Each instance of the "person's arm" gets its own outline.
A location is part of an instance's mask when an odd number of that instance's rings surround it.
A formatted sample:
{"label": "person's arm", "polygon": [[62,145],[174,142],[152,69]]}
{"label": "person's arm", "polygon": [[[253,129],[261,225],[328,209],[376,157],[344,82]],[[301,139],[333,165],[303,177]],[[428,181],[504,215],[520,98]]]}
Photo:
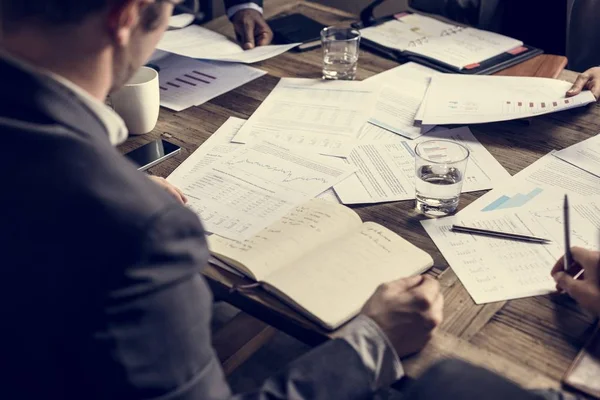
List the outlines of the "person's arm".
{"label": "person's arm", "polygon": [[234,396],[227,385],[219,362],[211,345],[210,328],[212,297],[200,272],[209,258],[204,233],[196,215],[182,207],[173,206],[156,217],[147,228],[148,234],[141,249],[141,258],[125,268],[117,286],[109,292],[101,330],[93,333],[95,357],[85,357],[96,366],[98,384],[105,398],[180,400],[220,400],[224,399],[251,400],[298,399],[368,399],[377,388],[390,384],[403,374],[398,357],[416,352],[428,341],[431,332],[440,321],[443,304],[437,283],[430,278],[418,277],[401,280],[382,286],[366,305],[363,314],[348,325],[340,338],[331,340],[295,361],[252,393]]}
{"label": "person's arm", "polygon": [[273,33],[263,16],[263,4],[262,0],[225,0],[225,6],[227,10],[227,15],[232,22],[235,30],[237,39],[244,49],[251,49],[257,46],[262,46],[270,44],[273,39]]}

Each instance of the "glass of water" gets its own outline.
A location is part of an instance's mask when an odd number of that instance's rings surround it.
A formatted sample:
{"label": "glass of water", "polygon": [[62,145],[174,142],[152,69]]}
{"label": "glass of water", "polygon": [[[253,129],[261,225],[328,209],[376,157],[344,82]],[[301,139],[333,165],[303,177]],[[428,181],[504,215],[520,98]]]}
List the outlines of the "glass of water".
{"label": "glass of water", "polygon": [[361,35],[359,31],[351,28],[331,27],[326,27],[321,32],[321,36],[323,51],[323,79],[340,80],[354,80],[356,75],[359,53],[359,47]]}
{"label": "glass of water", "polygon": [[437,217],[445,216],[455,212],[458,206],[469,155],[469,150],[461,144],[445,140],[429,140],[420,143],[415,147],[416,173],[416,209],[425,215]]}

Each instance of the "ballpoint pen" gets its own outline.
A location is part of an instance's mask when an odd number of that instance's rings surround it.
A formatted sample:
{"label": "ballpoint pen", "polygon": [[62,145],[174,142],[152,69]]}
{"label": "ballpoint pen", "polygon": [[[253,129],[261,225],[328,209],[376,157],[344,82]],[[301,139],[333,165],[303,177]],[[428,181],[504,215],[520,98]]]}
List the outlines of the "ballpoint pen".
{"label": "ballpoint pen", "polygon": [[543,238],[518,234],[504,232],[494,231],[483,229],[478,228],[468,227],[457,225],[452,225],[451,230],[458,233],[466,233],[478,235],[495,237],[500,238],[527,242],[544,244],[552,242],[550,240]]}
{"label": "ballpoint pen", "polygon": [[568,271],[570,267],[573,263],[573,257],[571,252],[570,237],[570,229],[569,210],[569,206],[568,197],[565,193],[564,199],[563,210],[563,217],[565,248],[565,254],[563,259],[564,261],[564,272]]}

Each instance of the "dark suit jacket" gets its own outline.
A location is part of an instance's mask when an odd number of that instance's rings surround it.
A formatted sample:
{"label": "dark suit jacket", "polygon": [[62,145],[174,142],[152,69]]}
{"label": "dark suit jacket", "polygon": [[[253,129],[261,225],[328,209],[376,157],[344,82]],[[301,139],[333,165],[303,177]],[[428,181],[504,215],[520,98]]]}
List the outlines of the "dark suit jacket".
{"label": "dark suit jacket", "polygon": [[196,215],[178,203],[141,173],[110,145],[105,129],[97,117],[69,89],[44,76],[29,73],[0,58],[3,88],[0,92],[0,134],[4,150],[0,165],[3,174],[0,201],[0,269],[1,273],[0,308],[0,391],[5,399],[89,400],[182,399],[206,400],[238,398],[249,399],[358,399],[370,396],[367,370],[353,349],[344,340],[334,340],[308,354],[268,381],[255,393],[232,397],[210,343],[211,294],[200,272],[207,263],[208,252],[202,227]]}
{"label": "dark suit jacket", "polygon": [[225,7],[228,8],[238,5],[251,2],[263,7],[263,0],[225,0]]}

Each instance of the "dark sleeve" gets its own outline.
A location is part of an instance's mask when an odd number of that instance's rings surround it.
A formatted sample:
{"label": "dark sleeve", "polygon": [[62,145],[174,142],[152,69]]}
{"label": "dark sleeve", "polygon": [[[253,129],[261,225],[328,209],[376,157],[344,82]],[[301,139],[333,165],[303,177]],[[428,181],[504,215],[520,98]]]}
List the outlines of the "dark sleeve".
{"label": "dark sleeve", "polygon": [[502,21],[502,2],[499,0],[410,0],[409,6],[418,11],[439,15],[453,20],[459,23],[478,27],[478,28],[496,31],[500,29]]}
{"label": "dark sleeve", "polygon": [[226,0],[224,1],[225,5],[226,10],[227,9],[232,7],[238,5],[251,2],[256,4],[260,6],[261,7],[263,7],[263,0]]}
{"label": "dark sleeve", "polygon": [[244,399],[261,400],[292,399],[364,399],[371,395],[368,371],[357,354],[347,342],[341,339],[333,340],[314,350],[290,365],[278,375],[268,380],[255,392],[242,395],[232,395],[212,346],[210,329],[212,298],[209,289],[200,272],[207,261],[208,253],[203,231],[197,216],[183,207],[173,206],[159,214],[151,224],[146,242],[141,250],[141,261],[125,270],[121,286],[110,293],[110,304],[106,309],[106,328],[95,335],[101,344],[97,346],[100,359],[108,353],[113,364],[101,369],[103,382],[116,383],[101,397],[115,399],[205,400]]}

